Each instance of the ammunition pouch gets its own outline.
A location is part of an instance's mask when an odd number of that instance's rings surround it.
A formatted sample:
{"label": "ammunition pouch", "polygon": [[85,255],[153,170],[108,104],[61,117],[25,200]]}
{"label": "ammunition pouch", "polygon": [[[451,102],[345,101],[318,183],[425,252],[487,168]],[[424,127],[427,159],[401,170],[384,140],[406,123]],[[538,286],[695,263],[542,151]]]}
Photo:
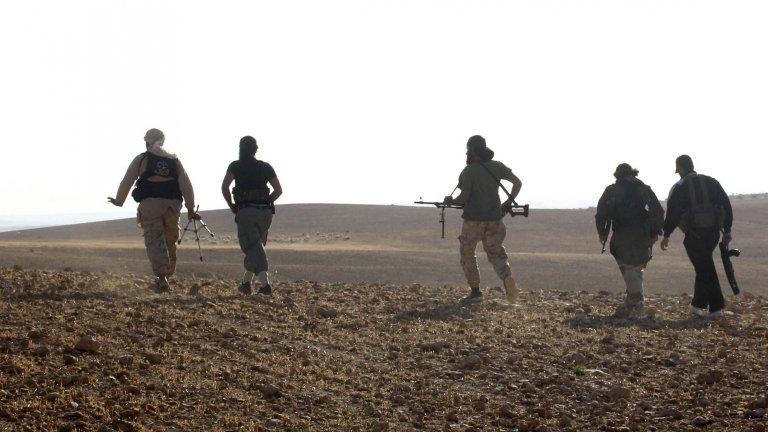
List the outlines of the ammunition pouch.
{"label": "ammunition pouch", "polygon": [[245,206],[250,204],[263,205],[270,205],[269,200],[269,191],[264,189],[242,189],[235,187],[233,190],[233,196],[235,203],[238,207]]}

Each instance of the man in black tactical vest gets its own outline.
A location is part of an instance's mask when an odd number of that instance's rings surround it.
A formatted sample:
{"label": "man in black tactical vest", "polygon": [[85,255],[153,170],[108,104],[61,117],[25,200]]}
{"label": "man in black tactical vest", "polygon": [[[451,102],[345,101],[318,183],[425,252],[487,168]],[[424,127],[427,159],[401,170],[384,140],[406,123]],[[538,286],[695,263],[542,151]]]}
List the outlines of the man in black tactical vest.
{"label": "man in black tactical vest", "polygon": [[[243,294],[248,295],[252,293],[252,282],[255,274],[259,281],[259,294],[270,295],[272,291],[268,275],[268,261],[265,248],[274,212],[274,203],[282,194],[282,187],[271,165],[255,158],[258,147],[256,140],[250,136],[245,136],[240,140],[239,159],[230,164],[222,184],[222,193],[227,204],[235,215],[239,244],[245,255],[244,262],[245,271],[243,279],[238,289]],[[234,180],[236,186],[230,192],[230,186]],[[271,193],[268,184],[272,186]]]}
{"label": "man in black tactical vest", "polygon": [[683,242],[688,256],[694,267],[696,273],[694,294],[691,304],[692,311],[695,315],[716,318],[722,316],[725,304],[713,258],[713,253],[723,232],[722,242],[727,246],[731,241],[731,229],[733,222],[733,214],[730,200],[718,181],[711,177],[699,174],[694,169],[694,163],[689,155],[680,155],[676,161],[676,172],[682,178],[672,188],[668,199],[666,219],[664,225],[664,237],[661,243],[662,250],[668,250],[670,234],[679,226],[685,235]]}
{"label": "man in black tactical vest", "polygon": [[602,244],[606,243],[612,227],[613,234],[610,240],[610,251],[617,263],[625,281],[627,294],[624,304],[617,309],[614,316],[621,318],[638,317],[643,314],[643,272],[652,256],[652,248],[661,233],[664,219],[664,211],[652,189],[637,178],[638,171],[625,163],[618,165],[614,173],[616,182],[606,188],[598,203],[595,218],[599,239]]}
{"label": "man in black tactical vest", "polygon": [[179,238],[179,221],[183,198],[188,210],[188,219],[201,219],[194,210],[194,192],[188,176],[182,164],[176,156],[167,152],[163,147],[165,136],[159,129],[150,129],[145,136],[146,152],[139,155],[132,161],[120,185],[115,198],[108,198],[109,202],[118,207],[123,205],[135,181],[136,187],[131,195],[139,203],[137,219],[143,230],[147,254],[156,277],[155,291],[159,293],[167,292],[169,288],[168,278],[174,274],[176,269],[176,243]]}

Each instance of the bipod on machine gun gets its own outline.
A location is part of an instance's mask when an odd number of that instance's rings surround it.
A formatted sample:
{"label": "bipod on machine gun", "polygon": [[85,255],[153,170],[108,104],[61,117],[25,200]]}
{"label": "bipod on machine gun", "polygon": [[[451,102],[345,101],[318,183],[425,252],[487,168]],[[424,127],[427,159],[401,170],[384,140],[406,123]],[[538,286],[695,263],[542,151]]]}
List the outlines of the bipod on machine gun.
{"label": "bipod on machine gun", "polygon": [[441,238],[444,239],[445,237],[445,208],[463,209],[463,206],[453,205],[448,205],[441,202],[434,202],[416,201],[415,204],[424,205],[433,205],[440,210],[438,222],[441,224]]}
{"label": "bipod on machine gun", "polygon": [[[202,218],[198,219],[190,219],[184,229],[181,236],[178,241],[179,246],[182,243],[184,236],[189,229],[191,223],[193,226],[192,232],[195,234],[196,241],[198,246],[199,256],[200,261],[203,262],[204,261],[202,251],[200,238],[199,234],[200,232],[200,228],[204,229],[213,239],[215,235],[209,228]],[[195,211],[196,214],[199,210],[199,204]]]}

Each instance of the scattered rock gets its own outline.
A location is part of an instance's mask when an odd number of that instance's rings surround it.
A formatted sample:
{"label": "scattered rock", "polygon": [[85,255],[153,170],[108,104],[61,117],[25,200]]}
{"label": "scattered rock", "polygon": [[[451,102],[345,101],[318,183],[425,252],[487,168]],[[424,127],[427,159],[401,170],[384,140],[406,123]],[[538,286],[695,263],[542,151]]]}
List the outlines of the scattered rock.
{"label": "scattered rock", "polygon": [[77,358],[71,355],[67,354],[66,353],[63,357],[63,363],[66,365],[73,365],[77,363]]}
{"label": "scattered rock", "polygon": [[74,348],[79,351],[91,353],[99,353],[100,345],[98,341],[96,341],[94,337],[85,335],[81,337],[77,342]]}
{"label": "scattered rock", "polygon": [[128,367],[132,365],[134,361],[134,357],[131,355],[123,355],[117,358],[118,365],[119,364],[122,366]]}
{"label": "scattered rock", "polygon": [[479,368],[482,364],[482,359],[477,355],[474,354],[463,357],[460,361],[458,365],[459,369],[470,370],[474,370]]}
{"label": "scattered rock", "polygon": [[498,416],[501,417],[505,418],[509,418],[511,419],[516,417],[513,406],[510,403],[506,402],[500,405],[497,411]]}
{"label": "scattered rock", "polygon": [[257,387],[264,397],[268,399],[278,398],[282,397],[282,393],[280,389],[274,385],[270,384],[264,384],[262,385],[258,385]]}
{"label": "scattered rock", "polygon": [[163,363],[164,359],[162,355],[158,353],[146,352],[142,355],[150,364],[155,365]]}
{"label": "scattered rock", "polygon": [[617,402],[617,401],[629,399],[631,394],[630,390],[625,387],[618,385],[614,385],[607,391],[606,396],[611,402]]}
{"label": "scattered rock", "polygon": [[372,423],[370,428],[371,432],[387,432],[389,429],[389,423],[384,421],[378,421]]}
{"label": "scattered rock", "polygon": [[725,375],[723,371],[713,369],[713,370],[698,374],[696,377],[696,382],[700,384],[712,385],[721,381],[724,379]]}
{"label": "scattered rock", "polygon": [[435,352],[439,352],[442,350],[450,347],[449,343],[445,341],[438,341],[434,342],[423,342],[418,345],[422,351]]}
{"label": "scattered rock", "polygon": [[330,319],[338,317],[339,313],[336,309],[330,307],[324,306],[319,306],[316,310],[317,315],[323,318]]}
{"label": "scattered rock", "polygon": [[704,418],[705,417],[698,416],[694,418],[692,422],[694,426],[699,427],[703,427],[708,426],[711,422],[711,421]]}
{"label": "scattered rock", "polygon": [[46,356],[50,353],[50,348],[47,346],[43,345],[37,347],[31,351],[31,354],[35,356],[41,357],[45,357]]}

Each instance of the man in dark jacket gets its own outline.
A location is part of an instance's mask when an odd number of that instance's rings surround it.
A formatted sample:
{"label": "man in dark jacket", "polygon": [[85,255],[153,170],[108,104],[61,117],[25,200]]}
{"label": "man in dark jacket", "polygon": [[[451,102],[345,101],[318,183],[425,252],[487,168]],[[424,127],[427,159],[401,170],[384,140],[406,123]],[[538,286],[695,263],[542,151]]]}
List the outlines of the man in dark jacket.
{"label": "man in dark jacket", "polygon": [[722,242],[727,246],[731,240],[731,229],[733,222],[733,213],[729,198],[716,179],[696,173],[691,157],[687,155],[680,155],[676,161],[676,171],[682,179],[672,187],[668,200],[666,219],[664,225],[664,237],[661,243],[662,250],[668,250],[670,234],[679,226],[685,235],[683,244],[696,272],[694,295],[691,304],[693,314],[715,318],[722,316],[725,304],[713,258],[713,253],[723,232]]}
{"label": "man in dark jacket", "polygon": [[598,204],[595,219],[600,242],[605,244],[612,226],[614,231],[610,243],[610,252],[615,258],[626,284],[627,295],[624,304],[617,309],[615,316],[624,318],[643,315],[643,272],[651,258],[651,250],[661,232],[664,216],[664,211],[652,189],[637,178],[639,172],[628,164],[622,163],[616,169],[614,175],[616,182],[606,188]]}

